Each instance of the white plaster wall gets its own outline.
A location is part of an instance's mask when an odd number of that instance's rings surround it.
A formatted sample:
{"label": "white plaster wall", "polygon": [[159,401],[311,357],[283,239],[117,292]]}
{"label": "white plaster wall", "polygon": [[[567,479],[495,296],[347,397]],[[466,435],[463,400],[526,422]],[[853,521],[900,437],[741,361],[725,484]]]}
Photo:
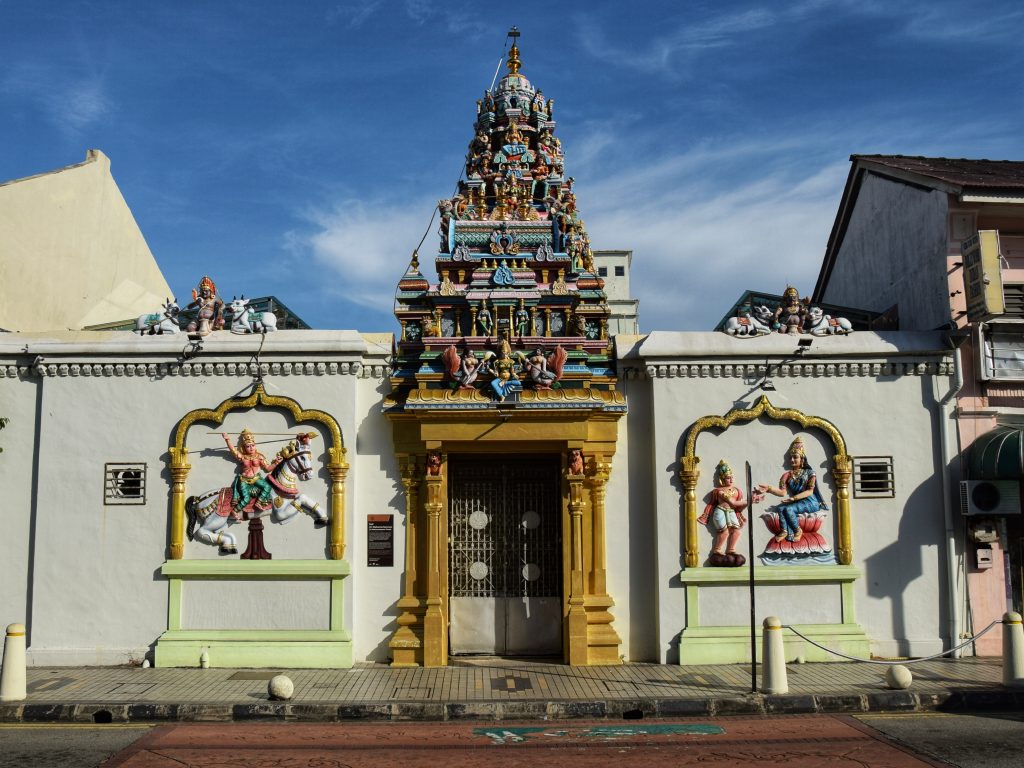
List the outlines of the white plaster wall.
{"label": "white plaster wall", "polygon": [[822,301],[839,305],[882,311],[898,303],[901,329],[934,329],[942,327],[950,320],[946,267],[948,197],[944,192],[926,190],[866,173]]}
{"label": "white plaster wall", "polygon": [[[80,334],[43,338],[13,334],[0,338],[0,363],[21,362],[24,366],[40,355],[48,375],[33,374],[22,380],[0,379],[0,394],[31,421],[37,391],[40,404],[38,483],[22,466],[10,486],[27,511],[16,523],[11,541],[13,578],[3,580],[5,614],[29,613],[30,664],[107,664],[141,657],[167,626],[168,586],[158,570],[167,557],[170,485],[166,454],[179,419],[195,408],[216,408],[223,400],[250,392],[253,380],[247,375],[224,375],[223,363],[247,362],[260,341],[219,332],[208,338],[188,375],[170,375],[185,343],[184,337],[141,339],[126,333]],[[267,339],[264,350],[266,392],[295,399],[303,408],[327,411],[338,421],[348,451],[349,473],[346,501],[346,530],[353,575],[347,581],[345,626],[360,636],[352,621],[353,583],[364,577],[356,557],[360,550],[365,564],[364,516],[358,513],[360,469],[358,434],[366,419],[378,418],[379,398],[364,395],[380,388],[385,375],[382,349],[390,349],[390,340],[372,349],[360,336],[347,332],[282,331]],[[294,434],[300,429],[280,410],[260,409],[248,412],[230,412],[220,427],[199,421],[187,434],[191,470],[185,491],[190,494],[228,485],[236,472],[218,432],[256,431]],[[314,530],[311,519],[304,515],[287,525],[267,524],[265,543],[276,559],[325,557],[330,529]],[[145,506],[105,506],[103,497],[104,463],[113,461],[146,462],[148,474]],[[268,614],[295,615],[294,595],[272,586],[261,590],[258,582],[247,586],[247,593],[259,592],[259,609]],[[326,434],[312,442],[320,472],[302,486],[305,493],[328,508],[330,479],[325,469]],[[234,596],[218,606],[225,628],[251,625],[252,603]],[[359,374],[296,372],[285,363],[312,361],[364,365]],[[191,587],[185,591],[185,616],[201,615],[211,607],[196,605],[209,595]],[[218,558],[215,547],[186,541],[185,558]],[[71,366],[114,364],[113,375],[71,375]],[[28,571],[29,509],[36,498],[34,562]],[[29,439],[31,431],[19,417],[2,435]],[[166,366],[137,375],[126,375],[140,363]],[[268,458],[284,443],[259,446]],[[233,529],[244,547],[245,525]],[[318,427],[304,424],[301,431],[319,431]],[[6,451],[0,462],[7,478]],[[365,475],[372,486],[373,468]]]}
{"label": "white plaster wall", "polygon": [[[345,602],[351,608],[355,659],[385,662],[391,657],[388,642],[397,625],[397,601],[403,594],[405,539],[405,501],[392,439],[392,426],[383,413],[383,398],[390,390],[385,371],[382,375],[359,379],[356,393],[355,410],[357,417],[350,449],[355,455],[350,461],[354,468],[356,494],[352,505],[348,556],[354,570],[348,586],[352,593]],[[394,565],[390,567],[368,567],[367,562],[367,516],[373,514],[394,514]],[[374,362],[379,366],[391,352],[391,334],[365,336],[370,352],[376,356]]]}
{"label": "white plaster wall", "polygon": [[[709,415],[723,415],[736,406],[749,407],[764,393],[777,408],[793,408],[831,421],[843,435],[850,455],[892,455],[897,494],[895,499],[851,499],[854,563],[864,574],[855,584],[856,616],[880,654],[910,653],[919,655],[943,649],[947,598],[944,591],[943,524],[935,387],[943,391],[948,377],[912,375],[772,377],[777,391],[761,393],[755,378],[714,375],[712,366],[738,362],[758,366],[792,352],[796,342],[782,336],[737,341],[722,334],[653,333],[632,359],[620,360],[621,367],[677,366],[648,381],[655,415],[649,425],[657,516],[657,575],[652,587],[657,593],[657,626],[659,659],[678,662],[677,637],[685,625],[685,601],[679,578],[683,549],[681,489],[678,473],[686,432],[697,419]],[[809,462],[815,467],[831,510],[825,536],[836,547],[834,486],[827,470],[831,449],[823,433],[760,420],[702,433],[695,449],[702,460],[697,503],[701,510],[713,485],[712,472],[719,459],[729,459],[739,483],[744,483],[744,460],[751,463],[753,481],[776,485],[784,469],[784,455],[795,434],[804,435]],[[805,363],[917,361],[941,359],[939,334],[886,334],[886,338],[866,333],[838,339],[817,339]],[[820,588],[810,598],[794,589],[794,609],[779,605],[778,589],[765,590],[766,602],[788,623],[838,611],[839,589]],[[704,605],[702,624],[744,624],[750,607],[735,588],[711,619]],[[762,551],[771,533],[754,516],[755,552]],[[710,533],[700,530],[702,558],[710,549]],[[706,375],[690,375],[686,365],[707,365]],[[802,603],[819,600],[823,604],[811,607]]]}
{"label": "white plaster wall", "polygon": [[38,382],[20,377],[13,369],[8,377],[6,369],[5,374],[0,380],[0,416],[10,420],[0,434],[0,488],[4,488],[4,502],[0,510],[0,561],[3,570],[0,579],[0,628],[12,623],[27,623],[31,594],[28,574],[31,555],[33,504],[31,489],[35,454]]}

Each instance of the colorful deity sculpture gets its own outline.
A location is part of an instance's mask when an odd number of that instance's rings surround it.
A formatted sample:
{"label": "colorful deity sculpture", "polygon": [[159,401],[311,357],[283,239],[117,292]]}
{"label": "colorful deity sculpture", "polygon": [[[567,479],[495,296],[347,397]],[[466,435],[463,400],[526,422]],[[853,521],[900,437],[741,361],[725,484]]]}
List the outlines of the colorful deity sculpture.
{"label": "colorful deity sculpture", "polygon": [[703,513],[697,520],[702,524],[707,524],[713,533],[714,539],[709,560],[710,566],[727,567],[736,567],[744,565],[746,561],[744,556],[736,552],[742,528],[746,521],[743,512],[748,506],[739,487],[735,487],[732,469],[724,458],[717,465],[714,476],[715,484]]}
{"label": "colorful deity sculpture", "polygon": [[570,451],[568,465],[568,473],[571,475],[583,475],[585,468],[585,459],[582,449],[575,448]]}
{"label": "colorful deity sculpture", "polygon": [[[442,355],[445,367],[452,381],[457,385],[460,390],[472,390],[479,374],[486,369],[486,365],[481,365],[479,360],[470,349],[466,348],[460,357],[454,345],[448,347]],[[486,353],[492,357],[494,353]]]}
{"label": "colorful deity sculpture", "polygon": [[520,299],[517,309],[514,316],[515,327],[517,336],[522,337],[531,334],[527,332],[532,330],[530,327],[530,314],[525,308],[523,299]]}
{"label": "colorful deity sculpture", "polygon": [[241,519],[246,508],[251,506],[254,510],[265,511],[270,507],[273,489],[263,472],[269,472],[274,468],[257,448],[254,435],[247,429],[242,429],[237,446],[233,445],[227,434],[221,433],[228,448],[240,466],[240,470],[232,485],[232,515],[236,520]]}
{"label": "colorful deity sculpture", "polygon": [[773,328],[780,333],[786,333],[795,335],[803,333],[805,324],[808,318],[808,312],[807,301],[802,301],[796,288],[788,285],[784,292],[782,302],[775,312]]}
{"label": "colorful deity sculpture", "polygon": [[549,390],[556,386],[558,381],[562,377],[563,368],[568,356],[566,350],[559,345],[550,355],[545,355],[544,351],[539,347],[528,357],[523,357],[523,366],[532,383],[535,390]]}
{"label": "colorful deity sculpture", "polygon": [[787,453],[789,467],[780,478],[778,486],[760,483],[754,493],[754,502],[759,503],[768,494],[781,497],[781,501],[761,517],[773,536],[761,558],[763,564],[835,563],[831,548],[820,531],[828,509],[818,487],[814,470],[807,461],[803,438],[796,436]]}
{"label": "colorful deity sculpture", "polygon": [[224,326],[223,312],[225,303],[217,296],[216,286],[208,276],[204,276],[192,293],[193,300],[186,309],[198,308],[196,319],[189,324],[186,329],[188,333],[206,337],[212,330],[221,330]]}
{"label": "colorful deity sculpture", "polygon": [[[241,556],[246,559],[270,559],[270,554],[263,550],[261,517],[269,515],[274,523],[287,523],[301,513],[310,514],[317,528],[329,525],[329,519],[318,503],[301,492],[298,483],[310,480],[313,474],[310,441],[316,437],[315,433],[298,434],[269,461],[258,451],[254,434],[245,428],[239,437],[237,445],[233,445],[227,434],[221,433],[232,455],[239,465],[239,471],[231,485],[189,497],[186,501],[188,524],[186,532],[189,539],[218,546],[221,554],[237,554],[237,542],[229,527],[244,517],[250,520],[250,548]],[[256,531],[258,544],[254,545],[253,536]]]}
{"label": "colorful deity sculpture", "polygon": [[508,396],[522,391],[523,387],[518,377],[519,367],[516,360],[512,355],[510,346],[507,340],[502,338],[499,345],[501,353],[490,363],[495,375],[490,384],[496,398],[500,402],[504,402]]}

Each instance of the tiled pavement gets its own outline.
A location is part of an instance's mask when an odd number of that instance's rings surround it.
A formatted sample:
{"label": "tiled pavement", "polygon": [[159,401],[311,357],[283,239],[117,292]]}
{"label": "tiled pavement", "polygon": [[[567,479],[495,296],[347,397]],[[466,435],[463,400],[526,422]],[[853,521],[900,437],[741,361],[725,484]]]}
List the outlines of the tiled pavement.
{"label": "tiled pavement", "polygon": [[[749,665],[683,667],[652,664],[578,668],[557,664],[516,662],[499,659],[480,659],[458,665],[431,669],[396,669],[380,665],[362,665],[346,670],[278,670],[106,668],[28,668],[28,699],[21,704],[0,704],[0,721],[238,719],[258,717],[321,720],[352,718],[402,719],[603,717],[797,712],[959,709],[1024,709],[1024,694],[1001,688],[1001,659],[939,660],[910,664],[915,679],[909,691],[889,691],[884,684],[885,667],[860,663],[824,663],[788,665],[789,695],[781,696],[752,695]],[[270,702],[267,692],[268,679],[281,671],[294,681],[295,694],[289,702]]]}

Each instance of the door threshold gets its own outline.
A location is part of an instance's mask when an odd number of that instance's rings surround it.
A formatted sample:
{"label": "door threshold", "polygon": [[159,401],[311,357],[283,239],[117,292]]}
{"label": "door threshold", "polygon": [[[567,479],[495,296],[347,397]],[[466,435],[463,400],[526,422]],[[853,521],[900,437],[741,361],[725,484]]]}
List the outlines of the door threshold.
{"label": "door threshold", "polygon": [[540,664],[553,665],[565,665],[562,655],[514,656],[464,654],[456,656],[449,655],[449,666],[471,666],[480,667],[501,666],[505,667],[512,666],[531,666]]}

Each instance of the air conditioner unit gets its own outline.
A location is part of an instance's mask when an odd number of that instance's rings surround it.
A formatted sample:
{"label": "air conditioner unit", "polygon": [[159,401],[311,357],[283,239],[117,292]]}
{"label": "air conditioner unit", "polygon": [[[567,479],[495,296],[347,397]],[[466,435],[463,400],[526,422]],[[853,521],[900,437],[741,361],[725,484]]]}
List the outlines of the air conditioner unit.
{"label": "air conditioner unit", "polygon": [[961,482],[961,512],[965,515],[1012,515],[1021,513],[1020,484],[1017,480],[969,480]]}

